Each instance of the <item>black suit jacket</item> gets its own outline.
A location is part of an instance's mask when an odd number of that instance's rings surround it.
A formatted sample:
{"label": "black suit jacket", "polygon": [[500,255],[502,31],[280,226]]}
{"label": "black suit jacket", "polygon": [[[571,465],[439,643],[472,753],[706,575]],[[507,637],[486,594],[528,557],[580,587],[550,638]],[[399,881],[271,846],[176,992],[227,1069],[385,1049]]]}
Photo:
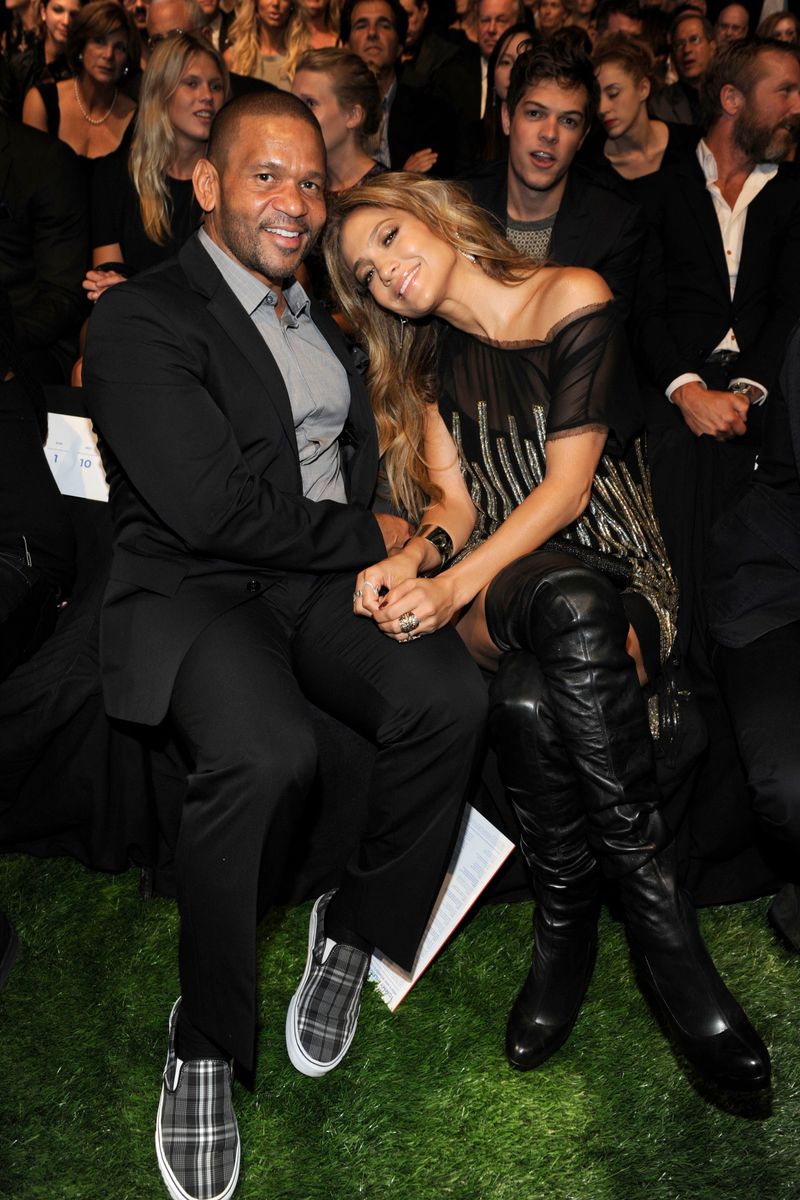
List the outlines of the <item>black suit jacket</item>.
{"label": "black suit jacket", "polygon": [[90,324],[84,367],[88,407],[99,432],[110,488],[116,541],[101,630],[106,709],[111,716],[152,725],[164,718],[177,669],[196,636],[214,617],[278,583],[289,573],[353,571],[384,556],[385,549],[378,525],[368,509],[378,471],[375,425],[364,388],[334,322],[316,305],[312,315],[347,372],[351,394],[350,415],[340,440],[350,503],[312,502],[303,498],[292,411],[283,378],[262,337],[195,236],[172,261],[107,292],[98,303]]}
{"label": "black suit jacket", "polygon": [[659,91],[651,94],[648,103],[648,110],[651,117],[673,124],[693,126],[697,124],[696,118],[699,95],[696,90],[690,92],[679,80]]}
{"label": "black suit jacket", "polygon": [[86,190],[82,171],[74,153],[65,144],[27,126],[22,126],[0,115],[0,286],[7,294],[14,319],[14,339],[19,350],[52,349],[57,341],[75,336],[86,313],[81,284],[89,262],[89,239]]}
{"label": "black suit jacket", "polygon": [[[607,186],[584,167],[574,162],[570,168],[564,193],[555,221],[549,256],[558,265],[586,267],[597,271],[604,279],[617,300],[620,311],[624,318],[630,310],[644,237],[644,224],[639,206],[614,188]],[[475,201],[491,215],[501,232],[505,235],[507,212],[507,162],[492,163],[463,181]]]}
{"label": "black suit jacket", "polygon": [[454,172],[459,173],[469,170],[481,157],[483,142],[483,132],[481,114],[481,56],[476,45],[468,42],[457,55],[442,65],[433,76],[429,86],[431,103],[442,107],[449,115],[449,143],[452,147]]}
{"label": "black suit jacket", "polygon": [[438,152],[437,162],[428,174],[440,178],[450,177],[454,172],[456,165],[454,157],[452,117],[446,106],[434,104],[426,90],[405,84],[401,77],[389,113],[388,138],[392,169],[401,170],[410,155],[420,150],[431,148]]}
{"label": "black suit jacket", "polygon": [[645,211],[648,239],[634,318],[635,341],[644,373],[663,398],[663,416],[675,411],[663,395],[668,384],[685,372],[703,373],[700,368],[731,327],[734,331],[742,354],[735,373],[762,383],[768,390],[773,386],[789,332],[800,315],[800,173],[794,164],[784,164],[748,207],[742,253],[735,294],[731,300],[725,250],[711,197],[695,153],[688,154],[672,166],[642,180],[639,195]]}

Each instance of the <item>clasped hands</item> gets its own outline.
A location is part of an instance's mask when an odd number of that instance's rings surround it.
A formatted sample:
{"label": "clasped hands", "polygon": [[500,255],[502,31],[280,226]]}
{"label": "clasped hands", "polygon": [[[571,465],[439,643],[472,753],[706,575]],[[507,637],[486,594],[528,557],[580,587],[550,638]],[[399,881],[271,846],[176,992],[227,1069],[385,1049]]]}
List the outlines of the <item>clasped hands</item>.
{"label": "clasped hands", "polygon": [[[458,608],[452,583],[447,573],[432,579],[417,577],[426,546],[424,539],[413,539],[413,528],[399,518],[377,513],[376,518],[381,528],[389,557],[359,572],[356,580],[353,607],[355,615],[371,618],[387,636],[399,642],[434,632],[451,621]],[[418,623],[411,626],[407,618],[411,613]]]}
{"label": "clasped hands", "polygon": [[696,381],[690,381],[676,388],[672,395],[673,402],[679,407],[687,425],[696,436],[708,435],[720,441],[731,440],[746,433],[750,402],[744,394],[708,389]]}

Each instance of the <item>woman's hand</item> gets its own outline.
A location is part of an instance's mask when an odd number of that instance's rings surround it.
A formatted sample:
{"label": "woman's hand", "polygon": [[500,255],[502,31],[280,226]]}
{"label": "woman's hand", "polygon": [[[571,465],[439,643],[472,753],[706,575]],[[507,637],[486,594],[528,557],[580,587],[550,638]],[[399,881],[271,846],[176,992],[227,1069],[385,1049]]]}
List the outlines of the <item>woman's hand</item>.
{"label": "woman's hand", "polygon": [[387,558],[360,572],[356,580],[354,596],[354,612],[358,615],[376,618],[384,598],[380,595],[382,589],[390,591],[405,582],[416,578],[419,565],[419,556],[401,550],[393,553]]}
{"label": "woman's hand", "polygon": [[[395,640],[403,642],[423,634],[429,634],[449,624],[462,606],[456,594],[456,584],[447,571],[435,578],[409,578],[391,588],[373,615],[382,632]],[[415,617],[417,623],[409,622],[409,615]]]}
{"label": "woman's hand", "polygon": [[436,163],[439,157],[438,153],[431,148],[425,148],[413,153],[405,162],[402,169],[408,172],[412,172],[425,173],[431,170]]}
{"label": "woman's hand", "polygon": [[90,269],[87,273],[82,285],[90,301],[96,302],[100,295],[109,287],[125,281],[126,277],[120,273],[110,270],[98,270]]}

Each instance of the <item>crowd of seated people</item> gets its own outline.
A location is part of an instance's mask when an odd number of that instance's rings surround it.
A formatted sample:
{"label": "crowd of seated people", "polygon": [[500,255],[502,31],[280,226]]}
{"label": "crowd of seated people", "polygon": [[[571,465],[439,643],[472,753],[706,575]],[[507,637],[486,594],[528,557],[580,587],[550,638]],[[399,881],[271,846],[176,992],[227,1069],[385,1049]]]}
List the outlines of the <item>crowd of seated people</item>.
{"label": "crowd of seated people", "polygon": [[[287,333],[314,319],[328,342],[346,332],[346,384],[306,346],[297,365],[278,363],[293,388],[309,371],[314,387],[372,390],[380,432],[392,471],[388,492],[407,536],[420,518],[419,492],[434,498],[436,535],[454,512],[483,518],[485,546],[504,544],[502,513],[514,528],[548,466],[580,455],[569,418],[546,439],[544,427],[526,432],[498,406],[510,436],[481,466],[486,437],[469,453],[470,495],[445,463],[450,443],[418,413],[393,426],[391,382],[410,378],[418,401],[438,369],[441,386],[516,386],[498,346],[555,347],[546,369],[529,368],[544,387],[565,392],[585,379],[578,351],[559,321],[533,321],[539,267],[562,266],[558,315],[583,319],[595,349],[610,338],[596,309],[615,313],[613,346],[623,345],[628,406],[615,436],[627,435],[637,514],[648,535],[637,566],[652,585],[652,562],[664,548],[669,638],[652,611],[629,605],[629,654],[648,693],[657,753],[645,771],[654,795],[671,796],[679,823],[702,791],[720,796],[720,813],[747,806],[783,887],[769,918],[789,944],[800,950],[800,791],[795,740],[776,736],[780,713],[800,704],[798,469],[800,461],[800,171],[793,162],[800,133],[800,27],[794,14],[735,4],[637,4],[635,0],[476,0],[447,4],[420,0],[144,0],[48,0],[7,6],[0,63],[0,284],[8,347],[0,340],[0,419],[25,404],[26,453],[45,436],[38,386],[81,382],[82,347],[94,328],[146,295],[152,269],[169,272],[177,254],[214,255],[196,234],[202,223],[233,243],[245,216],[223,204],[227,158],[207,158],[213,125],[226,101],[267,105],[325,147],[328,171],[303,180],[321,228],[323,195],[339,213],[335,244],[298,253],[318,228],[296,212],[263,229],[297,265],[297,282],[285,288]],[[370,205],[401,212],[404,186],[423,250],[437,262],[446,223],[423,214],[427,196],[448,213],[471,201],[472,224],[453,276],[500,306],[529,289],[533,309],[481,330],[454,318],[447,287],[425,313],[412,308],[417,267],[396,275],[393,224],[367,229]],[[580,916],[582,946],[561,956],[571,982],[558,993],[569,1010],[558,1021],[543,996],[541,954],[512,1013],[507,1054],[514,1066],[534,1066],[561,1045],[577,1015],[594,959],[598,861],[591,857]],[[0,598],[0,643],[6,675],[51,633],[68,587],[69,564],[55,573],[3,542],[0,565],[18,587]],[[601,458],[610,419],[601,408],[574,421],[593,432],[591,461],[543,543],[578,519],[580,504],[592,503],[591,570],[634,555],[630,502]],[[547,896],[557,909],[546,851],[557,859],[559,832],[547,827],[510,764],[505,776],[523,827],[522,849],[538,883],[537,944],[544,945]],[[408,611],[381,610],[376,582],[361,573],[355,592],[356,611],[402,642],[434,633],[437,614],[417,633],[429,589],[408,577]],[[456,581],[490,562],[467,601],[494,630],[514,624],[511,602],[493,583],[523,553],[461,559],[452,569]],[[553,736],[546,749],[573,790],[583,762],[567,734],[570,723],[527,662],[524,693],[538,687],[535,711]],[[750,1087],[770,1074],[766,1052],[713,974],[714,1002],[750,1049]],[[509,731],[522,693],[504,667],[505,689],[495,685],[494,741],[510,763]],[[477,550],[465,527],[453,546],[417,531],[411,575],[437,565],[425,556]],[[183,1045],[213,1055],[198,1009],[174,1020]],[[601,808],[589,806],[574,818],[597,832],[591,849],[608,875]],[[370,452],[371,426],[333,438],[356,463]],[[432,311],[459,331],[442,335],[440,360],[419,324]],[[533,657],[547,649],[515,626],[502,650]],[[16,936],[0,913],[0,987],[13,959]],[[685,1026],[692,1000],[676,986],[666,1013]],[[376,939],[353,934],[351,914],[339,912],[338,926],[361,955]],[[718,1081],[726,1076],[689,1037],[688,1053]],[[706,954],[686,913],[683,934],[698,964]],[[476,373],[465,383],[454,347],[459,336]],[[452,403],[451,430],[464,430],[463,395]],[[463,637],[484,669],[473,619]],[[654,966],[662,993],[672,988],[670,965]],[[371,546],[391,594],[391,563]],[[107,378],[101,412],[115,431]],[[271,177],[271,162],[257,162],[258,187]],[[408,365],[416,347],[421,356],[420,383]],[[542,463],[533,463],[532,439],[540,434]],[[535,739],[520,719],[513,737]],[[245,482],[233,510],[251,502]],[[658,825],[658,851],[671,841]]]}

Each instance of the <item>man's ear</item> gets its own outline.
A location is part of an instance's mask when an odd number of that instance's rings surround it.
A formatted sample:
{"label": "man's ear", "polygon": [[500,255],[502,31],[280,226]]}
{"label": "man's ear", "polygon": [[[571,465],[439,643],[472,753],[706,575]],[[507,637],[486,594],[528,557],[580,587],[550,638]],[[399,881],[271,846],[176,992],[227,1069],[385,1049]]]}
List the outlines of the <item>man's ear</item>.
{"label": "man's ear", "polygon": [[193,187],[196,199],[204,213],[212,213],[218,205],[220,190],[219,174],[215,166],[207,158],[201,158],[195,165],[192,176]]}
{"label": "man's ear", "polygon": [[721,88],[719,99],[720,105],[723,111],[727,116],[734,117],[738,115],[745,103],[745,98],[742,92],[732,84],[726,84]]}
{"label": "man's ear", "polygon": [[511,118],[508,107],[507,102],[503,101],[501,105],[501,123],[503,131],[506,137],[510,136]]}

